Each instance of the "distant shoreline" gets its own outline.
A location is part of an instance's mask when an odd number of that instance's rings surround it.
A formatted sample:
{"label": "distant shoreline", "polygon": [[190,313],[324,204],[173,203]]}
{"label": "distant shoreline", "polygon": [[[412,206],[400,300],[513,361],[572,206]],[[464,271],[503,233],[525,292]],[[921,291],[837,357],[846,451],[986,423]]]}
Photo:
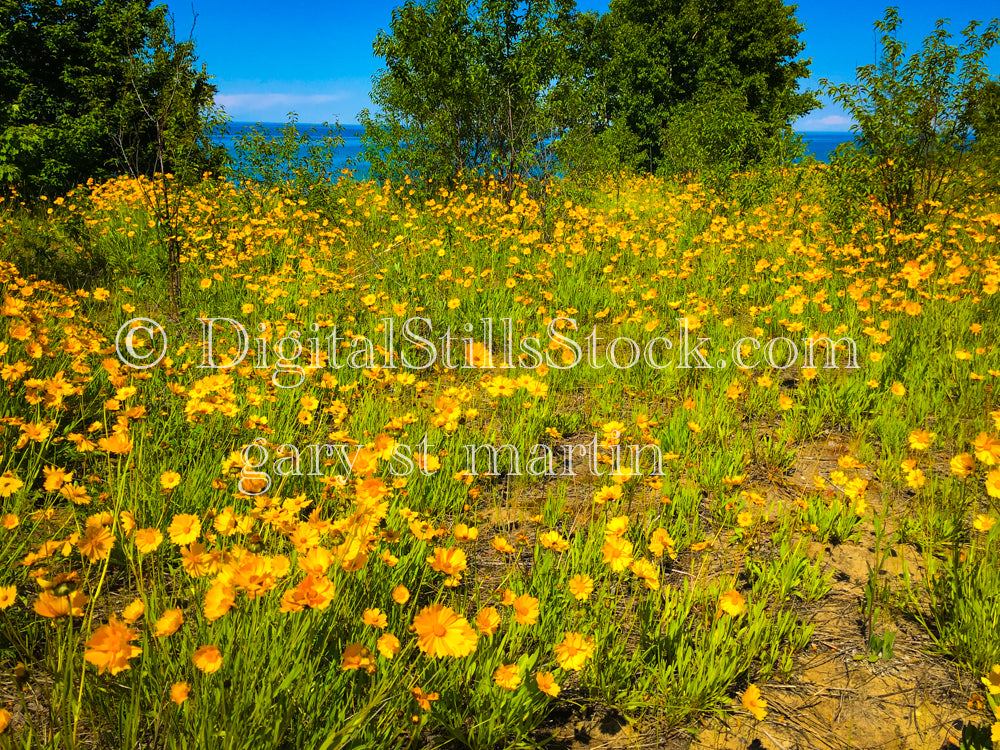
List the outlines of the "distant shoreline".
{"label": "distant shoreline", "polygon": [[[255,121],[251,120],[245,121],[242,120],[238,121],[234,120],[229,123],[229,127],[251,127],[259,124],[266,127],[279,128],[286,126],[287,122],[273,121]],[[849,131],[804,130],[792,130],[796,135],[808,135],[841,136],[848,138],[854,135]],[[307,129],[313,127],[322,127],[322,123],[312,123],[300,122],[296,125],[301,129]],[[344,129],[355,129],[360,130],[362,126],[356,123],[338,123]]]}
{"label": "distant shoreline", "polygon": [[[848,131],[792,131],[797,135],[802,137],[806,148],[806,153],[821,162],[827,162],[834,149],[841,144],[853,139],[854,134]],[[338,150],[339,157],[336,161],[338,167],[346,166],[349,158],[360,176],[366,175],[367,167],[360,158],[361,145],[360,138],[363,129],[361,125],[343,122],[340,126],[340,134],[344,139],[344,146]],[[233,121],[227,124],[229,132],[225,135],[215,137],[216,142],[231,150],[237,137],[243,132],[258,125],[275,133],[288,124],[287,122],[273,122]],[[323,125],[319,123],[306,123],[300,122],[295,124],[301,132],[316,128],[318,134],[323,134]],[[336,124],[331,124],[329,132],[336,132]]]}

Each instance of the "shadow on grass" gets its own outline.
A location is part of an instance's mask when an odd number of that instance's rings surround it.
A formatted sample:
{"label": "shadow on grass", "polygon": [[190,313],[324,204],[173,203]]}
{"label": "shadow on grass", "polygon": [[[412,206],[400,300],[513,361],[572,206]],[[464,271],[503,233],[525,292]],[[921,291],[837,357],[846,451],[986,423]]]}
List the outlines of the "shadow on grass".
{"label": "shadow on grass", "polygon": [[24,217],[7,225],[8,232],[2,252],[2,259],[14,264],[22,276],[28,279],[32,276],[62,285],[69,289],[92,288],[107,279],[109,272],[108,262],[103,253],[96,249],[87,249],[83,244],[83,229],[62,224],[49,224],[42,220],[31,217]]}

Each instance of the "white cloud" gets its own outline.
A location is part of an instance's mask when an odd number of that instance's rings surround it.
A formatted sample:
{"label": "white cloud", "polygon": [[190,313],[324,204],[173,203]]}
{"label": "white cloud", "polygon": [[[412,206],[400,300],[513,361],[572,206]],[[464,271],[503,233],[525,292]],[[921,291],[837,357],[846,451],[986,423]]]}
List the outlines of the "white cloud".
{"label": "white cloud", "polygon": [[836,114],[824,115],[818,113],[805,116],[796,121],[794,125],[795,129],[799,131],[817,131],[840,132],[849,131],[851,126],[855,124],[852,118],[845,115]]}
{"label": "white cloud", "polygon": [[215,100],[235,122],[286,122],[288,112],[296,112],[300,123],[318,123],[326,121],[345,123],[357,122],[356,115],[361,109],[372,106],[367,94],[371,82],[349,79],[336,79],[309,81],[290,80],[270,81],[243,79],[216,82],[219,87]]}

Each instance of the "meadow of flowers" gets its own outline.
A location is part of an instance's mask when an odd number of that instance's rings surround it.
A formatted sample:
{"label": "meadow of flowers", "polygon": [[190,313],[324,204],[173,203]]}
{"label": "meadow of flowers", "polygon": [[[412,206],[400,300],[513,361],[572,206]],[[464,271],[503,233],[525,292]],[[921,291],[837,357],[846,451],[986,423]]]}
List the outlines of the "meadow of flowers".
{"label": "meadow of flowers", "polygon": [[[878,217],[847,230],[826,220],[818,167],[802,167],[794,188],[744,210],[696,183],[627,177],[586,193],[555,184],[546,195],[524,189],[504,201],[495,186],[468,183],[427,197],[410,186],[343,181],[323,205],[277,191],[241,190],[215,178],[177,191],[185,310],[173,314],[163,273],[163,228],[148,207],[149,184],[126,179],[87,185],[27,213],[14,199],[0,204],[0,504],[0,747],[146,748],[526,747],[574,741],[573,722],[598,710],[615,716],[648,746],[723,725],[766,740],[798,717],[779,709],[811,654],[828,653],[859,670],[905,670],[920,660],[939,665],[953,698],[918,742],[964,734],[967,748],[1000,742],[1000,426],[998,316],[1000,206],[989,196],[962,213],[939,207],[919,234],[879,229]],[[509,320],[514,338],[540,337],[548,362],[503,368],[483,344],[455,348],[461,367],[389,368],[382,338],[389,321],[415,317],[463,335],[469,322]],[[571,349],[543,337],[549,326],[639,341],[674,332],[683,317],[717,368],[570,366]],[[731,348],[744,337],[856,341],[859,367],[845,368],[846,343],[820,350],[813,366],[739,368]],[[334,331],[356,367],[309,361],[300,384],[283,381],[278,359],[253,361],[285,334]],[[550,446],[556,471],[473,475],[466,466],[466,445]],[[201,317],[241,320],[252,334],[249,357],[232,368],[204,367]],[[138,316],[158,320],[168,335],[167,355],[153,368],[135,369],[120,358],[115,335]],[[664,471],[614,462],[620,446],[659,446]],[[835,635],[816,636],[817,613],[835,599],[850,611]],[[268,477],[248,473],[246,446],[256,442],[270,457]],[[241,341],[221,326],[215,345],[218,361],[239,352]],[[575,473],[558,471],[568,446],[585,446]],[[398,446],[411,446],[412,472],[391,470]],[[304,448],[343,445],[343,454]]]}

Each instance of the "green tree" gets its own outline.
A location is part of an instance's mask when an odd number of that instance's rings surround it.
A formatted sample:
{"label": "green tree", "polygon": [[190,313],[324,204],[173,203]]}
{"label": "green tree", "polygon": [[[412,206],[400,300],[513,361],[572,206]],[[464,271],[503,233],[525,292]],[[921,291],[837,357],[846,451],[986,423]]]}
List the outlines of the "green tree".
{"label": "green tree", "polygon": [[287,122],[275,132],[259,122],[244,131],[235,139],[233,156],[229,165],[229,177],[245,188],[241,194],[251,207],[258,196],[255,185],[267,190],[278,188],[299,199],[305,200],[310,206],[330,211],[336,205],[333,200],[339,176],[333,169],[338,150],[344,146],[341,125],[326,122],[303,131],[299,126],[297,112],[288,112]]}
{"label": "green tree", "polygon": [[560,111],[559,121],[563,126],[552,144],[556,162],[561,173],[585,186],[593,184],[607,175],[632,172],[639,167],[639,141],[622,118],[612,123],[609,109],[607,51],[611,48],[607,18],[595,12],[577,14],[560,29],[564,52],[561,77],[568,84],[561,88],[562,96],[558,103]]}
{"label": "green tree", "polygon": [[1000,81],[993,79],[985,82],[968,103],[968,107],[965,117],[971,128],[975,144],[974,149],[977,153],[985,155],[1000,154]]}
{"label": "green tree", "polygon": [[176,37],[172,18],[166,17],[163,6],[156,7],[160,22],[148,29],[142,45],[131,49],[122,62],[120,96],[106,116],[111,142],[118,152],[112,164],[115,170],[137,177],[144,175],[153,178],[149,188],[140,182],[148,208],[155,217],[158,236],[166,255],[166,273],[173,314],[178,315],[181,309],[181,230],[180,203],[174,187],[178,184],[190,184],[201,178],[204,170],[218,170],[226,162],[224,148],[211,142],[211,132],[224,127],[227,119],[213,104],[215,87],[210,84],[204,66],[197,70],[194,42],[190,39],[181,42]]}
{"label": "green tree", "polygon": [[165,17],[163,22],[149,29],[144,45],[134,48],[124,61],[122,71],[124,78],[114,109],[107,113],[107,123],[116,153],[112,168],[133,176],[171,173],[181,182],[190,183],[199,179],[205,170],[219,172],[227,158],[224,147],[213,142],[212,135],[226,126],[227,118],[214,104],[215,86],[211,84],[205,67],[198,68],[195,46],[191,38],[185,41],[177,40],[171,18]]}
{"label": "green tree", "polygon": [[[192,137],[216,93],[204,69],[196,70],[193,43],[176,43],[165,5],[151,6],[151,0],[0,0],[0,186],[15,187],[28,194],[64,190],[89,178],[124,172],[152,174],[153,170],[174,171],[189,166],[198,174],[213,165],[213,152],[205,140]],[[182,140],[188,147],[177,149]]]}
{"label": "green tree", "polygon": [[428,0],[424,2],[409,0],[393,12],[390,33],[380,32],[374,43],[374,51],[386,64],[376,77],[371,97],[382,113],[362,112],[364,153],[376,178],[400,179],[406,174],[421,180],[450,180],[462,172],[496,176],[509,193],[516,175],[525,175],[551,164],[554,141],[567,127],[579,105],[564,32],[572,25],[575,15],[572,0],[535,0],[527,4],[516,0]]}
{"label": "green tree", "polygon": [[697,98],[704,103],[708,93],[724,91],[743,102],[738,107],[770,138],[777,138],[790,127],[792,120],[818,106],[814,93],[799,90],[799,81],[809,75],[809,61],[798,58],[805,45],[797,38],[803,29],[795,15],[795,7],[780,0],[612,0],[609,13],[601,20],[608,27],[602,34],[606,47],[598,57],[607,92],[609,121],[624,120],[645,152],[645,167],[656,172],[663,158],[663,131],[681,108]]}
{"label": "green tree", "polygon": [[881,36],[881,54],[876,63],[858,68],[856,83],[835,85],[821,79],[830,96],[856,121],[854,142],[837,147],[831,168],[834,209],[851,219],[851,208],[874,198],[889,225],[917,226],[942,204],[956,209],[968,196],[998,187],[996,169],[982,169],[982,157],[990,157],[989,148],[995,148],[996,82],[990,76],[985,60],[990,49],[1000,40],[1000,21],[994,19],[978,34],[979,22],[971,22],[963,31],[963,44],[951,44],[946,20],[937,21],[934,31],[924,39],[921,50],[907,57],[906,46],[896,35],[901,21],[897,8],[889,8],[874,27]]}
{"label": "green tree", "polygon": [[693,175],[724,197],[736,199],[743,208],[768,199],[781,179],[782,168],[788,166],[803,153],[801,139],[793,134],[790,128],[777,129],[750,110],[743,94],[738,91],[709,87],[698,92],[692,100],[676,106],[663,131],[660,172],[673,175]]}

